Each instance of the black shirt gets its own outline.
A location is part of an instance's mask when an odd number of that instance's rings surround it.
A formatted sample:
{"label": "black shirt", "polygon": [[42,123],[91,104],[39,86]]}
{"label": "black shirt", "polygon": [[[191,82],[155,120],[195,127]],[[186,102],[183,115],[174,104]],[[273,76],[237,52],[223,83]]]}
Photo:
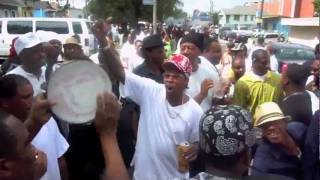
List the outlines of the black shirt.
{"label": "black shirt", "polygon": [[295,121],[301,122],[308,126],[309,125],[313,115],[312,110],[311,98],[308,92],[304,91],[304,92],[295,93],[289,96],[288,96],[281,102],[280,107],[284,114],[287,115],[291,116],[292,120]]}
{"label": "black shirt", "polygon": [[133,73],[142,77],[148,78],[153,80],[159,83],[163,83],[163,77],[162,73],[159,75],[158,75],[154,73],[147,67],[145,62],[135,68],[133,71]]}

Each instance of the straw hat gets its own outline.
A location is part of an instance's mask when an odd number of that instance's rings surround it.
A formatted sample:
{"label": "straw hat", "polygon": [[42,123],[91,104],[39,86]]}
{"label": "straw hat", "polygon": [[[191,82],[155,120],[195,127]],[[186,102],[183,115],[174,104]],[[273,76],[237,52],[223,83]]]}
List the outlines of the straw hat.
{"label": "straw hat", "polygon": [[78,39],[73,36],[70,37],[65,40],[65,41],[64,45],[71,44],[72,44],[76,45],[81,46],[81,45]]}
{"label": "straw hat", "polygon": [[255,118],[255,126],[260,126],[266,123],[280,120],[285,119],[285,120],[289,120],[291,119],[290,116],[285,116],[278,105],[276,103],[272,102],[267,102],[257,106],[255,113],[254,120]]}

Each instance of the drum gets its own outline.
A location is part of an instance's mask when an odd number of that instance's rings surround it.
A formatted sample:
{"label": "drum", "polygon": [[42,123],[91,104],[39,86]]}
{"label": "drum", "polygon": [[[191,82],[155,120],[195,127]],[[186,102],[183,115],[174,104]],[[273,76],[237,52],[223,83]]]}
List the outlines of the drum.
{"label": "drum", "polygon": [[102,68],[95,64],[89,61],[84,61],[78,60],[63,65],[54,72],[50,78],[47,90],[47,94],[48,100],[57,103],[51,108],[52,112],[60,118],[60,119],[72,124],[88,123],[94,119],[97,107],[97,95],[106,92],[112,92],[112,85],[108,75]]}

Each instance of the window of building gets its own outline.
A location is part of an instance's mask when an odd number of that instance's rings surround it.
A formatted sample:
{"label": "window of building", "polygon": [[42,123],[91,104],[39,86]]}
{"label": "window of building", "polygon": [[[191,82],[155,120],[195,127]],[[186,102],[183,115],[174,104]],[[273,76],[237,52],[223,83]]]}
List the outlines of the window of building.
{"label": "window of building", "polygon": [[234,15],[234,21],[239,21],[240,19],[240,15]]}
{"label": "window of building", "polygon": [[244,16],[244,21],[247,21],[247,15]]}
{"label": "window of building", "polygon": [[7,30],[9,34],[24,34],[30,32],[32,32],[32,21],[8,21],[7,24]]}
{"label": "window of building", "polygon": [[2,21],[0,21],[0,35],[2,31]]}
{"label": "window of building", "polygon": [[251,21],[254,21],[254,16],[255,18],[254,14],[252,17],[251,15]]}
{"label": "window of building", "polygon": [[15,11],[11,11],[11,15],[12,17],[16,17],[16,15]]}
{"label": "window of building", "polygon": [[91,28],[92,30],[92,24],[90,22],[86,22],[86,26],[88,30],[88,33],[92,34]]}
{"label": "window of building", "polygon": [[36,31],[41,30],[47,31],[51,31],[55,32],[59,34],[68,34],[69,32],[68,26],[67,22],[61,21],[37,21],[36,24]]}
{"label": "window of building", "polygon": [[72,22],[72,27],[75,34],[82,34],[83,32],[82,27],[80,22]]}
{"label": "window of building", "polygon": [[230,15],[226,15],[226,23],[229,23],[230,17]]}
{"label": "window of building", "polygon": [[9,15],[8,11],[6,10],[4,10],[5,17],[8,17]]}

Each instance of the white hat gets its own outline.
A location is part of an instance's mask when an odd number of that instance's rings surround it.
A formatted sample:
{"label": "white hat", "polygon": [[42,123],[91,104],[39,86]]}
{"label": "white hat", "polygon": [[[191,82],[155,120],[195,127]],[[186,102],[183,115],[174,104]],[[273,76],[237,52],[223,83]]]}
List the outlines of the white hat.
{"label": "white hat", "polygon": [[36,33],[37,36],[39,37],[40,41],[44,42],[48,42],[52,40],[58,40],[60,41],[59,35],[57,33],[50,31],[48,31],[38,30]]}
{"label": "white hat", "polygon": [[289,120],[291,119],[290,116],[285,116],[278,105],[279,104],[277,104],[273,102],[267,102],[257,106],[254,117],[255,121],[254,125],[259,127],[260,126],[266,123],[270,122],[277,121],[285,119],[285,120]]}
{"label": "white hat", "polygon": [[18,56],[21,52],[22,52],[22,50],[26,48],[30,48],[35,46],[41,43],[41,42],[38,36],[35,34],[31,32],[29,33],[27,33],[21,36],[17,39],[14,45],[15,50]]}

